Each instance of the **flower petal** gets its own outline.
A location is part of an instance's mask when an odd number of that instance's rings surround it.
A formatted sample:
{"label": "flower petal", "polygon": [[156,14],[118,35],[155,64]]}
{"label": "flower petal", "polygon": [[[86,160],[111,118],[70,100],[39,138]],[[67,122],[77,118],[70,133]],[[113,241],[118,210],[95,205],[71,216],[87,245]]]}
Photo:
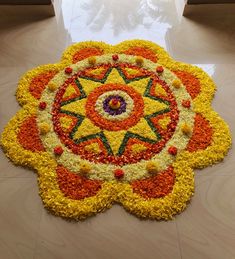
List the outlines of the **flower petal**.
{"label": "flower petal", "polygon": [[[22,133],[19,132],[21,131],[25,132],[29,125],[29,123],[32,119],[36,111],[31,107],[30,111],[28,106],[24,106],[24,109],[21,109],[10,121],[4,129],[3,133],[2,133],[0,142],[3,149],[8,157],[16,164],[27,166],[32,168],[37,169],[41,167],[41,165],[46,165],[46,163],[49,168],[50,166],[51,158],[50,155],[45,152],[33,150],[33,151],[28,147],[29,143],[21,144],[22,140],[19,141],[18,135]],[[42,149],[43,148],[40,144],[35,142],[36,148]],[[24,125],[23,130],[20,126]],[[35,133],[35,129],[33,129],[33,133]]]}
{"label": "flower petal", "polygon": [[159,60],[158,53],[159,53],[163,50],[160,47],[150,42],[142,40],[132,40],[128,41],[125,41],[115,46],[114,47],[114,51],[118,53],[124,53],[128,55],[132,55],[145,58],[150,60],[155,63],[157,63]]}
{"label": "flower petal", "polygon": [[[222,160],[227,153],[231,145],[231,134],[228,126],[223,119],[220,118],[217,113],[209,109],[204,111],[203,115],[204,119],[208,122],[212,130],[211,140],[211,144],[204,149],[199,149],[191,151],[192,146],[188,146],[188,150],[181,152],[179,159],[183,161],[187,161],[187,162],[191,168],[203,168],[207,166],[211,165]],[[192,143],[194,143],[196,148],[199,146],[196,143],[194,138],[195,134],[191,138]],[[204,130],[203,134],[206,138],[206,133]],[[209,136],[211,131],[208,131]]]}
{"label": "flower petal", "polygon": [[67,49],[63,54],[62,58],[62,62],[68,65],[74,63],[72,64],[77,63],[77,62],[87,58],[101,55],[109,52],[111,46],[107,44],[99,42],[94,42],[82,42],[75,44],[74,44],[68,48]]}
{"label": "flower petal", "polygon": [[48,65],[40,66],[27,72],[21,79],[19,82],[16,94],[19,104],[23,106],[24,105],[30,103],[36,105],[41,96],[42,93],[49,81],[57,74],[59,70],[63,68],[63,65],[59,64],[54,64],[56,65]]}
{"label": "flower petal", "polygon": [[148,49],[141,47],[135,46],[137,47],[132,47],[125,51],[124,53],[128,55],[131,55],[140,56],[150,60],[156,63],[157,61],[157,57],[155,53],[149,49]]}
{"label": "flower petal", "polygon": [[213,132],[212,128],[210,125],[209,121],[204,118],[201,114],[196,114],[195,118],[194,127],[191,139],[190,140],[187,147],[187,150],[191,152],[194,152],[198,150],[203,150],[205,149],[211,144]]}
{"label": "flower petal", "polygon": [[92,180],[88,179],[84,176],[81,176],[73,173],[69,171],[69,170],[62,166],[58,166],[56,170],[57,174],[58,183],[61,191],[63,192],[65,196],[75,200],[79,200],[93,196],[95,196],[99,190],[100,190],[102,185],[102,181],[96,180]]}
{"label": "flower petal", "polygon": [[98,56],[103,54],[103,51],[101,49],[92,47],[88,47],[83,49],[82,49],[76,52],[73,56],[73,63],[77,63],[77,62],[92,56]]}
{"label": "flower petal", "polygon": [[42,93],[46,86],[49,82],[55,75],[58,72],[57,71],[52,71],[54,70],[50,71],[44,72],[34,77],[30,83],[29,87],[29,91],[36,99],[40,99]]}
{"label": "flower petal", "polygon": [[188,92],[192,98],[193,99],[197,97],[201,90],[200,81],[193,75],[187,71],[174,71],[174,72],[180,79],[185,86]]}
{"label": "flower petal", "polygon": [[128,211],[134,214],[139,217],[143,218],[162,219],[167,220],[172,219],[174,215],[180,212],[185,209],[187,203],[191,197],[193,193],[194,189],[194,175],[192,169],[185,164],[185,161],[180,161],[173,164],[173,168],[175,175],[175,182],[172,190],[163,197],[160,197],[160,195],[152,195],[156,197],[146,197],[146,194],[141,194],[137,193],[131,184],[120,184],[119,189],[119,194],[116,200],[121,203]]}
{"label": "flower petal", "polygon": [[[40,195],[44,203],[45,207],[55,214],[63,217],[77,219],[75,220],[80,220],[104,210],[111,207],[117,195],[116,193],[115,184],[112,182],[106,182],[102,183],[101,181],[86,180],[70,172],[66,169],[60,166],[59,167],[55,165],[49,168],[45,165],[46,166],[41,166],[39,173],[39,179]],[[64,180],[68,180],[67,184]]]}
{"label": "flower petal", "polygon": [[17,137],[19,142],[22,146],[24,149],[33,151],[34,152],[41,151],[45,151],[43,145],[39,136],[39,133],[36,122],[36,116],[32,116],[25,119],[25,120],[20,126],[19,131]]}
{"label": "flower petal", "polygon": [[175,179],[175,176],[174,171],[172,167],[169,167],[168,169],[161,173],[151,177],[141,180],[137,180],[131,183],[133,190],[133,192],[138,194],[141,196],[146,199],[163,197],[170,193],[172,191]]}

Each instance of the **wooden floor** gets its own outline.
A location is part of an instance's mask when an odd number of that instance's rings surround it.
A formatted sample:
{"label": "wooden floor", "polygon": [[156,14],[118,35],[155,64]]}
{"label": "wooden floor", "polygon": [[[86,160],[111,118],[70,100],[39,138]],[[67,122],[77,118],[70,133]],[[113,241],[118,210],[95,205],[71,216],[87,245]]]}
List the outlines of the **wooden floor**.
{"label": "wooden floor", "polygon": [[[162,259],[235,259],[235,156],[232,148],[224,162],[209,168],[195,172],[196,193],[186,210],[170,222],[142,221],[129,214],[121,207],[116,205],[106,212],[83,222],[69,222],[51,215],[43,207],[38,191],[36,174],[29,170],[12,165],[0,150],[0,259]],[[33,15],[20,16],[16,13],[10,16],[0,15],[0,131],[19,108],[14,95],[19,78],[27,70],[39,65],[58,61],[64,48],[73,42],[88,40],[102,40],[113,44],[126,39],[141,38],[154,41],[166,48],[174,58],[188,63],[197,64],[212,76],[218,88],[213,104],[214,109],[229,123],[232,132],[235,133],[235,21],[234,16],[223,16],[223,9],[217,17],[211,14],[191,19],[178,17],[174,1],[166,0],[139,1],[113,0],[79,0],[65,0],[56,7],[57,16],[53,18],[44,18]]]}

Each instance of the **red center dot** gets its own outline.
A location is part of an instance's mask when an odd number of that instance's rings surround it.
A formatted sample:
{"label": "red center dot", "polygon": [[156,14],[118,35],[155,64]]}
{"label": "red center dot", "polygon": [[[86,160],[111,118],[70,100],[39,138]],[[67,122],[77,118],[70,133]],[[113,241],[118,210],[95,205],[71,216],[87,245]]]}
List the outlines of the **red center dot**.
{"label": "red center dot", "polygon": [[113,99],[111,99],[109,103],[110,108],[113,109],[118,109],[120,106],[120,101],[115,98]]}

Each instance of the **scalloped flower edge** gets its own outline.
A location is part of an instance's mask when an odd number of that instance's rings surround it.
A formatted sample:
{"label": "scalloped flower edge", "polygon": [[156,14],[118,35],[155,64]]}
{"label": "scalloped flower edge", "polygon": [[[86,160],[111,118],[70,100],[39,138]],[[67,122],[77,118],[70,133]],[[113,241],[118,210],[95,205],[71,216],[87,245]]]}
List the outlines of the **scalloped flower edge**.
{"label": "scalloped flower edge", "polygon": [[[164,49],[151,42],[139,40],[134,40],[130,41],[125,41],[115,46],[110,45],[98,42],[83,42],[75,44],[68,48],[64,53],[60,64],[44,65],[29,71],[23,76],[19,83],[16,96],[18,101],[23,107],[10,121],[5,128],[1,136],[1,145],[7,156],[17,165],[24,165],[38,170],[39,180],[40,194],[46,208],[58,215],[67,218],[82,219],[111,207],[114,202],[120,203],[130,212],[142,218],[162,219],[169,220],[176,214],[184,210],[194,191],[194,174],[192,168],[202,168],[213,164],[222,160],[227,153],[231,145],[231,134],[228,126],[211,107],[211,101],[214,95],[215,90],[215,86],[212,80],[204,71],[197,67],[172,60]],[[140,46],[145,47],[153,51],[157,55],[159,63],[171,70],[177,70],[186,71],[197,77],[200,81],[201,87],[201,93],[194,99],[194,108],[195,112],[202,114],[210,123],[213,130],[212,144],[204,150],[202,150],[191,153],[187,151],[182,152],[173,165],[176,176],[176,181],[172,192],[163,198],[157,199],[146,200],[133,192],[131,187],[128,183],[105,182],[96,196],[87,198],[82,201],[75,201],[63,196],[56,181],[55,173],[56,167],[56,162],[45,152],[32,153],[32,152],[24,149],[17,141],[17,134],[19,129],[19,125],[31,114],[35,114],[38,101],[32,97],[28,90],[28,82],[33,78],[42,72],[51,70],[56,71],[63,69],[72,62],[72,58],[78,50],[91,46],[100,48],[106,53],[121,53],[125,50],[131,47]]]}

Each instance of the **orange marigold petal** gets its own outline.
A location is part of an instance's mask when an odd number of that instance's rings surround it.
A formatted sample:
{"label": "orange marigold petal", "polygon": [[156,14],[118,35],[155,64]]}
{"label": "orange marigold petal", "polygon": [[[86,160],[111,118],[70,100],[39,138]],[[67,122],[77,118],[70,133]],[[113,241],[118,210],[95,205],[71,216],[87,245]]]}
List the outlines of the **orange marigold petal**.
{"label": "orange marigold petal", "polygon": [[185,86],[192,99],[193,99],[199,94],[201,90],[200,81],[195,76],[188,72],[184,71],[174,71],[174,73],[178,76]]}
{"label": "orange marigold petal", "polygon": [[209,121],[204,118],[201,114],[196,114],[195,118],[194,127],[191,139],[190,140],[187,147],[187,150],[191,152],[194,152],[198,150],[203,150],[207,148],[211,143],[213,132],[212,128],[210,125]]}
{"label": "orange marigold petal", "polygon": [[19,142],[23,148],[34,152],[40,151],[44,151],[44,149],[43,145],[39,136],[39,131],[37,127],[36,120],[36,116],[32,116],[28,118],[21,124],[17,137],[17,138]]}
{"label": "orange marigold petal", "polygon": [[88,178],[73,173],[69,171],[69,170],[62,166],[58,166],[57,169],[57,178],[60,190],[64,193],[65,196],[75,200],[79,200],[93,196],[95,196],[99,190],[100,190],[102,185],[101,184],[102,182],[98,180],[94,180],[86,179]]}
{"label": "orange marigold petal", "polygon": [[55,75],[58,72],[56,71],[47,71],[47,72],[39,74],[38,76],[34,77],[30,83],[29,90],[32,95],[37,99],[40,99],[41,97],[41,95],[46,86],[49,82]]}
{"label": "orange marigold petal", "polygon": [[169,167],[168,169],[152,177],[145,179],[141,180],[137,180],[132,183],[133,192],[138,194],[142,196],[142,197],[146,199],[163,197],[170,193],[172,190],[174,185],[175,179],[175,174],[173,168],[174,167]]}
{"label": "orange marigold petal", "polygon": [[77,63],[77,62],[92,56],[98,56],[103,54],[103,50],[102,50],[98,48],[91,47],[89,48],[85,48],[78,51],[73,55],[73,60],[72,58],[73,62],[72,60],[73,63]]}
{"label": "orange marigold petal", "polygon": [[123,52],[128,55],[131,55],[140,56],[150,60],[156,63],[157,61],[157,57],[155,53],[149,49],[141,47],[133,47],[129,48],[127,51]]}

